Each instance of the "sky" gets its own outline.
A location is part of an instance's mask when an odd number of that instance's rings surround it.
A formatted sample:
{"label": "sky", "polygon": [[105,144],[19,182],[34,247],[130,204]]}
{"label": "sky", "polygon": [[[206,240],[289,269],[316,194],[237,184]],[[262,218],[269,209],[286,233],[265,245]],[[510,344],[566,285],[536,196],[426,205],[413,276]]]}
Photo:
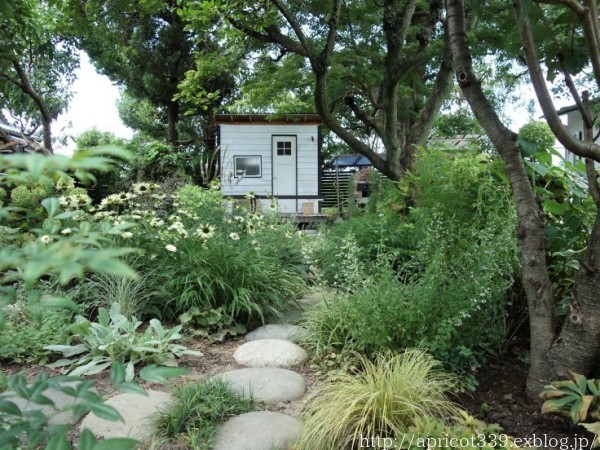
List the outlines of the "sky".
{"label": "sky", "polygon": [[[112,132],[119,137],[126,138],[132,138],[133,131],[122,123],[119,117],[116,104],[119,97],[119,88],[115,85],[105,76],[99,74],[90,62],[89,57],[83,51],[80,55],[80,68],[76,70],[77,79],[73,84],[72,89],[74,94],[67,111],[61,115],[53,125],[53,131],[55,135],[66,135],[75,137],[86,131],[95,127],[99,130]],[[75,146],[73,140],[69,139],[66,148],[58,148],[56,153],[71,154]]]}

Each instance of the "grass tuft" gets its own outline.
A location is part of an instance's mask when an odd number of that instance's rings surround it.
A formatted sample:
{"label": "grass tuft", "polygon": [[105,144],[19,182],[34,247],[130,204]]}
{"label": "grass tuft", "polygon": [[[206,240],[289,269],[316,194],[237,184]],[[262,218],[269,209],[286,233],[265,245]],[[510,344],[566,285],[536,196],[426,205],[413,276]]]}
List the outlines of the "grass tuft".
{"label": "grass tuft", "polygon": [[189,383],[178,388],[174,394],[175,400],[173,404],[158,413],[155,420],[156,437],[161,440],[174,439],[184,448],[196,450],[211,450],[218,426],[230,417],[254,410],[254,400],[245,398],[240,394],[232,390],[224,380],[218,379],[212,379],[197,383]]}
{"label": "grass tuft", "polygon": [[442,420],[456,415],[459,409],[446,395],[457,387],[459,381],[452,375],[437,369],[438,362],[422,350],[410,349],[399,355],[379,354],[372,362],[361,356],[363,371],[357,375],[339,371],[334,373],[333,381],[318,386],[310,396],[304,418],[304,432],[297,446],[298,450],[329,449],[351,449],[360,444],[361,437],[398,436],[405,432],[420,418],[427,416]]}

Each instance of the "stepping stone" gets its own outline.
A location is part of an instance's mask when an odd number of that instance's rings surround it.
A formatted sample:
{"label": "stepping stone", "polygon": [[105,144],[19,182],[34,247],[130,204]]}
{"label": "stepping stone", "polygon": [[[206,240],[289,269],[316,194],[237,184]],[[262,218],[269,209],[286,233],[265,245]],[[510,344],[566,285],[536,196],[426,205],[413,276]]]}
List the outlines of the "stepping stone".
{"label": "stepping stone", "polygon": [[219,378],[227,381],[232,389],[248,397],[252,396],[257,401],[267,403],[273,403],[291,401],[301,398],[304,394],[305,390],[305,385],[304,378],[299,374],[290,370],[277,368],[247,368],[226,372],[216,375],[211,378]]}
{"label": "stepping stone", "polygon": [[[49,388],[41,393],[54,402],[55,408],[48,405],[42,405],[34,403],[26,399],[16,396],[16,392],[8,391],[4,393],[0,396],[1,400],[8,400],[16,404],[23,413],[27,412],[38,411],[42,412],[45,416],[51,416],[48,423],[52,425],[63,424],[76,424],[82,416],[75,416],[72,409],[57,413],[56,411],[81,403],[77,397],[71,396],[53,388]],[[61,386],[76,388],[84,381],[79,382],[75,381],[65,383]],[[92,392],[97,392],[94,387]]]}
{"label": "stepping stone", "polygon": [[286,324],[267,324],[256,329],[246,334],[245,339],[247,341],[251,341],[265,339],[277,339],[289,341],[293,341],[297,339],[305,337],[308,333],[306,329],[296,325]]}
{"label": "stepping stone", "polygon": [[313,306],[325,300],[329,300],[333,297],[331,293],[323,292],[311,292],[304,295],[304,297],[299,300],[299,303],[305,306]]}
{"label": "stepping stone", "polygon": [[213,450],[282,450],[287,448],[300,437],[302,430],[302,424],[299,420],[283,414],[267,411],[246,413],[232,418],[222,425],[218,432]]}
{"label": "stepping stone", "polygon": [[307,358],[307,352],[299,346],[288,341],[273,339],[264,339],[262,340],[251,341],[242,345],[234,352],[233,357],[238,364],[249,367],[289,367],[303,363]]}
{"label": "stepping stone", "polygon": [[151,416],[158,410],[167,406],[171,399],[171,395],[165,392],[159,391],[147,390],[148,396],[144,396],[139,394],[129,393],[120,394],[109,399],[104,403],[113,407],[120,413],[125,422],[101,419],[92,413],[88,414],[81,424],[81,429],[87,428],[97,437],[107,438],[122,437],[129,437],[140,440],[144,440],[152,437],[154,429],[151,420]]}

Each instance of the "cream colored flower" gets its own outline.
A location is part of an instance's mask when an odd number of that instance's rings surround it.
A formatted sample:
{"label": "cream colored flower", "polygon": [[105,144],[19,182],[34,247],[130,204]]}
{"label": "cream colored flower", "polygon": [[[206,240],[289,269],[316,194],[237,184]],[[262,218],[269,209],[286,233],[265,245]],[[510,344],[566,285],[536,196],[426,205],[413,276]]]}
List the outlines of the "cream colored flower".
{"label": "cream colored flower", "polygon": [[174,245],[170,244],[169,244],[165,246],[165,249],[170,252],[176,252],[177,250],[177,249]]}
{"label": "cream colored flower", "polygon": [[229,234],[229,236],[232,240],[237,241],[241,238],[239,237],[238,233],[233,232]]}
{"label": "cream colored flower", "polygon": [[208,239],[212,237],[214,235],[215,231],[215,227],[209,224],[204,224],[199,226],[195,233],[198,236],[202,239]]}
{"label": "cream colored flower", "polygon": [[53,240],[54,239],[50,236],[48,235],[44,235],[39,238],[39,239],[42,243],[46,245],[52,242]]}
{"label": "cream colored flower", "polygon": [[66,235],[70,234],[72,233],[72,229],[70,228],[66,228],[61,231],[61,234]]}
{"label": "cream colored flower", "polygon": [[133,233],[131,232],[123,232],[122,234],[121,232],[121,237],[123,237],[125,239],[129,239],[133,237]]}

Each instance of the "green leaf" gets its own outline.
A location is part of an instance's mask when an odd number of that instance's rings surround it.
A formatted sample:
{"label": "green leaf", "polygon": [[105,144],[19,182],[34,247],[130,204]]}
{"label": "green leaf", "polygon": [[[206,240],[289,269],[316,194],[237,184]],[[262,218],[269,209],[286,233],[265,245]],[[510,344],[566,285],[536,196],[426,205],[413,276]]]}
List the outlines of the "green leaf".
{"label": "green leaf", "polygon": [[92,450],[95,448],[97,441],[95,437],[92,432],[88,429],[84,429],[81,433],[78,440],[78,447],[77,445],[78,450]]}
{"label": "green leaf", "polygon": [[41,204],[47,212],[49,218],[53,218],[59,213],[61,209],[60,204],[57,198],[47,198],[43,200],[42,200]]}
{"label": "green leaf", "polygon": [[98,417],[104,419],[112,421],[123,421],[123,419],[119,412],[114,408],[108,405],[102,404],[90,403],[89,406],[90,410]]}
{"label": "green leaf", "polygon": [[148,394],[146,390],[141,386],[136,383],[130,382],[124,382],[117,385],[117,389],[121,391],[126,392],[138,394],[146,396],[148,396]]}
{"label": "green leaf", "polygon": [[139,442],[135,440],[126,438],[111,438],[102,441],[95,446],[93,450],[131,450],[136,448],[139,444]]}
{"label": "green leaf", "polygon": [[123,364],[119,362],[114,362],[111,368],[110,378],[112,383],[116,385],[117,384],[122,383],[125,379],[125,369]]}
{"label": "green leaf", "polygon": [[517,142],[520,150],[523,157],[532,157],[537,152],[537,148],[536,144],[526,139],[520,135],[518,135],[518,138]]}
{"label": "green leaf", "polygon": [[56,434],[49,439],[46,445],[45,450],[71,450],[71,446],[65,435],[60,434]]}
{"label": "green leaf", "polygon": [[155,365],[151,365],[142,369],[139,374],[142,379],[149,382],[153,382],[163,384],[167,383],[168,378],[172,377],[185,375],[189,373],[189,370],[181,368],[169,367],[160,367]]}
{"label": "green leaf", "polygon": [[2,411],[8,414],[15,416],[22,416],[22,413],[20,409],[16,404],[9,400],[0,400],[0,411]]}
{"label": "green leaf", "polygon": [[78,310],[78,304],[66,297],[50,296],[44,296],[42,300],[42,306],[49,307],[70,309],[73,310]]}
{"label": "green leaf", "polygon": [[569,203],[560,203],[553,200],[545,200],[542,205],[544,212],[555,215],[563,215],[571,208]]}

